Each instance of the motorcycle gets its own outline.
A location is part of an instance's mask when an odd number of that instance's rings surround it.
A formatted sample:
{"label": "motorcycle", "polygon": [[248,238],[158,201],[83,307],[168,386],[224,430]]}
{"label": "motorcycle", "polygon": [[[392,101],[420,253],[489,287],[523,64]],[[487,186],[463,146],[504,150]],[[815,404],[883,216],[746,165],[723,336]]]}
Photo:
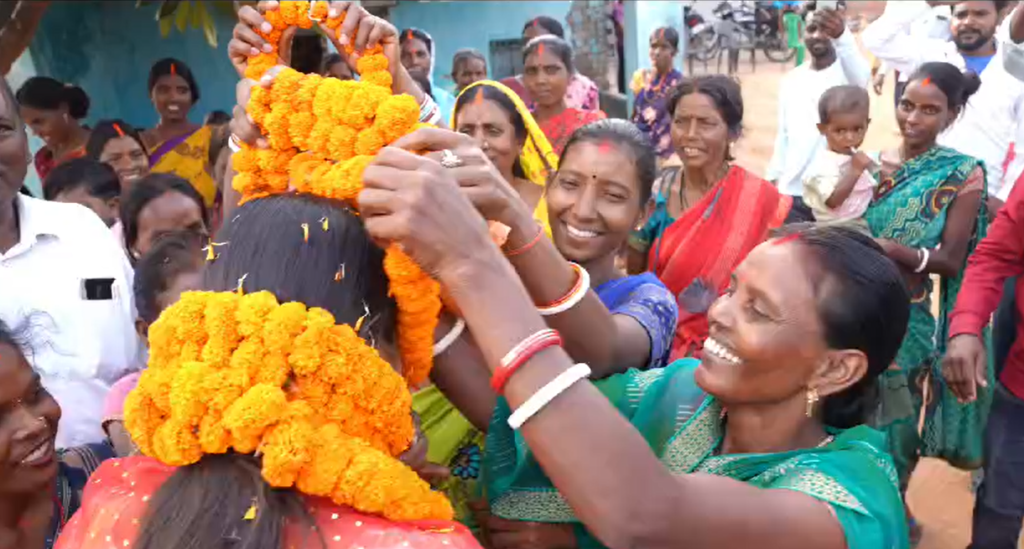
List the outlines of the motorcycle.
{"label": "motorcycle", "polygon": [[694,0],[688,5],[683,6],[683,18],[687,33],[687,52],[702,61],[710,60],[717,53],[719,45],[719,37],[714,24],[706,21],[703,16],[694,9]]}
{"label": "motorcycle", "polygon": [[[744,2],[737,7],[727,0],[720,3],[713,12],[723,27],[728,26],[731,36],[741,46],[761,49],[769,60],[784,63],[789,61],[795,56],[795,50],[789,48],[784,34],[780,29],[780,14],[778,9],[774,7],[772,2],[759,1],[754,3]],[[722,29],[716,31],[717,44],[715,50],[727,46],[723,43],[727,40]]]}

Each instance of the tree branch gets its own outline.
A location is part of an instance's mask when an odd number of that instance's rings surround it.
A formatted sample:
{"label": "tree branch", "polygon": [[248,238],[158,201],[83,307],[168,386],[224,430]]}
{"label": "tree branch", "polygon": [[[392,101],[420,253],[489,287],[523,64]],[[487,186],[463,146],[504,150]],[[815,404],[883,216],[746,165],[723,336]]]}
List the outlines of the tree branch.
{"label": "tree branch", "polygon": [[22,1],[12,2],[16,4],[9,19],[5,21],[0,29],[0,74],[6,75],[10,70],[13,64],[28,47],[44,14],[51,2],[47,0],[43,1]]}

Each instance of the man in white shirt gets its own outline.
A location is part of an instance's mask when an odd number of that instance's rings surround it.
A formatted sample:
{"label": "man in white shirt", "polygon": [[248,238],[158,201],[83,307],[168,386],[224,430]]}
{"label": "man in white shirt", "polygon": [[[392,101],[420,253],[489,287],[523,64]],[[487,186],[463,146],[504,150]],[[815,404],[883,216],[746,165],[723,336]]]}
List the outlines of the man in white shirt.
{"label": "man in white shirt", "polygon": [[[938,39],[948,41],[952,39],[950,27],[951,19],[951,11],[950,6],[942,5],[933,6],[930,11],[912,24],[910,28],[911,37],[920,37]],[[896,70],[894,75],[896,79],[893,96],[894,102],[898,106],[899,99],[910,75]],[[876,93],[880,94],[884,83],[885,76],[891,69],[886,62],[881,62],[872,83],[875,88]]]}
{"label": "man in white shirt", "polygon": [[910,25],[929,11],[934,5],[952,2],[927,2],[920,0],[889,1],[884,13],[863,32],[862,43],[876,57],[902,73],[910,74],[926,62],[948,62],[964,70],[970,69],[980,75],[982,85],[978,92],[972,96],[960,120],[940,136],[939,142],[980,159],[985,163],[989,196],[997,196],[1005,181],[1014,181],[1023,166],[1017,162],[1004,175],[1003,163],[1018,130],[1019,121],[1024,113],[1024,84],[1013,78],[999,62],[991,63],[998,50],[1005,47],[995,36],[1005,2],[982,0],[953,3],[953,18],[951,23],[952,41],[910,36]]}
{"label": "man in white shirt", "polygon": [[794,197],[794,207],[809,215],[808,210],[802,201],[804,173],[817,153],[826,145],[818,129],[818,103],[822,94],[831,87],[842,85],[854,85],[867,88],[870,78],[870,64],[860,52],[852,33],[846,29],[842,14],[832,9],[811,11],[805,30],[805,44],[810,56],[810,61],[793,69],[784,77],[780,85],[778,111],[778,126],[773,155],[766,173],[766,178],[774,183],[782,193]]}
{"label": "man in white shirt", "polygon": [[103,401],[112,383],[139,366],[139,343],[134,327],[131,269],[123,251],[101,219],[82,205],[41,201],[19,193],[30,162],[25,127],[5,79],[0,86],[0,129],[7,127],[9,131],[0,131],[0,320],[12,327],[27,327],[30,339],[29,360],[40,375],[44,386],[63,408],[56,441],[58,449],[103,441],[105,436],[101,426]]}

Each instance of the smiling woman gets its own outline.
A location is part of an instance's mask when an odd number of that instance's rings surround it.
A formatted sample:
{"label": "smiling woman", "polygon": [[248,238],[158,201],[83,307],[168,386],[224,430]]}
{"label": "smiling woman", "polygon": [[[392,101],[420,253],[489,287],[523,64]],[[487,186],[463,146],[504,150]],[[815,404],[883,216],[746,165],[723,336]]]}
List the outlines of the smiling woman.
{"label": "smiling woman", "polygon": [[135,128],[121,120],[103,120],[97,123],[86,146],[86,156],[112,166],[121,181],[122,190],[126,191],[139,179],[149,173],[150,167],[147,152],[141,136]]}
{"label": "smiling woman", "polygon": [[103,460],[114,457],[110,446],[99,444],[56,452],[55,440],[61,409],[51,395],[43,388],[39,377],[28,363],[22,350],[27,343],[21,335],[13,331],[0,320],[0,447],[5,448],[4,459],[0,464],[0,497],[5,503],[0,509],[0,546],[30,549],[50,549],[65,524],[80,506],[82,491],[89,476]]}
{"label": "smiling woman", "polygon": [[17,92],[17,100],[20,106],[21,116],[29,127],[45,144],[35,155],[34,163],[40,179],[44,181],[50,170],[60,163],[84,155],[84,145],[89,136],[89,131],[81,126],[79,121],[87,115],[90,102],[84,90],[76,86],[67,85],[48,77],[33,77],[26,81]]}
{"label": "smiling woman", "polygon": [[153,173],[173,173],[187,180],[202,196],[207,207],[213,207],[220,192],[211,174],[216,159],[210,157],[212,141],[216,130],[210,126],[202,126],[189,121],[188,114],[200,98],[199,88],[189,67],[179,60],[168,58],[156,62],[150,70],[148,85],[151,100],[160,118],[156,127],[141,133],[146,149],[150,155],[149,162]]}

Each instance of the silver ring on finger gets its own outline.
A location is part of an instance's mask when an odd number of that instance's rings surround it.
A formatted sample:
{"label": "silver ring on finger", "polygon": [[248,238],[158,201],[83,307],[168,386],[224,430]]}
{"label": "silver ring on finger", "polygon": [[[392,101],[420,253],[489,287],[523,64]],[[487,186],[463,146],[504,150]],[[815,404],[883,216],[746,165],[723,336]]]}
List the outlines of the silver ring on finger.
{"label": "silver ring on finger", "polygon": [[449,149],[442,150],[442,156],[440,162],[441,166],[447,169],[458,168],[464,164],[461,158]]}

